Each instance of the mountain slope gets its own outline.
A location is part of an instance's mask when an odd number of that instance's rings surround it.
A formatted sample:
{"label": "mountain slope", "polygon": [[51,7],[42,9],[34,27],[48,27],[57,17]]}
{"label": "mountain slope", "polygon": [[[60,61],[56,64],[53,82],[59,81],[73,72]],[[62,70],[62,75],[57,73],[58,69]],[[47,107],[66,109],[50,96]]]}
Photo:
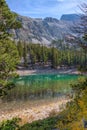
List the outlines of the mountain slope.
{"label": "mountain slope", "polygon": [[48,17],[44,19],[38,19],[30,18],[22,16],[19,15],[18,17],[19,21],[21,21],[23,27],[20,29],[10,31],[14,34],[14,39],[17,40],[25,41],[28,42],[41,43],[48,44],[54,39],[61,39],[67,35],[71,33],[70,27],[71,25],[71,23],[59,20],[54,18]]}

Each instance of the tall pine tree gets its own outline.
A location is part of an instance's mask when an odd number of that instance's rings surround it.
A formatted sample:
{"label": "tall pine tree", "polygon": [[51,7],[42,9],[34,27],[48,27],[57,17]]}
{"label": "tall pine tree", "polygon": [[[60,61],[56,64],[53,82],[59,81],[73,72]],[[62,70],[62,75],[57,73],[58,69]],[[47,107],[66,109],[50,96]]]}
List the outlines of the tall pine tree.
{"label": "tall pine tree", "polygon": [[0,0],[0,96],[5,95],[3,94],[7,93],[7,90],[12,88],[13,87],[13,83],[9,82],[9,79],[14,75],[13,73],[16,67],[16,66],[18,63],[19,58],[17,49],[15,43],[12,41],[11,40],[9,32],[8,34],[10,28],[11,29],[16,28],[14,29],[21,27],[21,25],[19,21],[17,21],[17,17],[16,17],[17,15],[16,14],[11,12],[7,5],[5,0]]}

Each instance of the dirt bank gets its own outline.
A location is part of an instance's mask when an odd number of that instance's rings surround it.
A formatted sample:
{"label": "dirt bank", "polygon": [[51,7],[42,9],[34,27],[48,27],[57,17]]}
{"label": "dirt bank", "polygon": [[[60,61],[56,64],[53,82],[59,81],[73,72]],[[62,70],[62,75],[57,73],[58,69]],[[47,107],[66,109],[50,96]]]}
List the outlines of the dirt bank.
{"label": "dirt bank", "polygon": [[44,101],[44,103],[40,103],[34,106],[30,106],[22,107],[22,103],[20,107],[16,108],[14,107],[16,107],[13,103],[13,108],[12,106],[8,107],[11,109],[7,109],[6,104],[5,105],[6,108],[3,108],[3,105],[1,110],[0,108],[0,122],[4,120],[11,119],[14,117],[18,117],[22,119],[23,124],[28,122],[31,123],[33,121],[46,118],[49,117],[50,113],[53,111],[59,112],[63,109],[60,108],[64,108],[65,104],[71,100],[65,99],[61,98],[63,99],[58,100],[60,99],[53,100],[55,101],[47,102],[46,100],[46,104]]}

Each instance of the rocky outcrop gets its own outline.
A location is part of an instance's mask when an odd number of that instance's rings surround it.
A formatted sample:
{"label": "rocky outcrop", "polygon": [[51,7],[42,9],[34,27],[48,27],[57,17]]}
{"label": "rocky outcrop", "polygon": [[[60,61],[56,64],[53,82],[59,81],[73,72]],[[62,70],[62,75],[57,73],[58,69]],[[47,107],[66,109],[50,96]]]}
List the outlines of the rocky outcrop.
{"label": "rocky outcrop", "polygon": [[75,22],[79,21],[81,19],[80,15],[76,14],[65,14],[61,16],[60,20],[62,21]]}

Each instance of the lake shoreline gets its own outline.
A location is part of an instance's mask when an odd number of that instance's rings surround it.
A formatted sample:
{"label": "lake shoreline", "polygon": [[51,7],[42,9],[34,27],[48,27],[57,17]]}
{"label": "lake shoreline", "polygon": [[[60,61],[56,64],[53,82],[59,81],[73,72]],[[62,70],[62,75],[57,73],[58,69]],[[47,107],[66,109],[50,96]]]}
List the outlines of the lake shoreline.
{"label": "lake shoreline", "polygon": [[33,70],[27,69],[20,69],[16,71],[17,73],[18,75],[19,73],[19,76],[34,75],[39,74],[74,74],[78,75],[79,74],[83,74],[83,75],[85,74],[78,71],[78,70],[74,68],[72,69],[67,69],[69,68],[63,69],[53,69],[49,68],[45,68],[43,69],[31,69]]}
{"label": "lake shoreline", "polygon": [[11,105],[8,109],[6,108],[5,110],[1,109],[0,112],[0,122],[5,121],[3,120],[11,119],[15,117],[21,118],[22,120],[21,124],[24,124],[28,122],[28,123],[32,123],[33,121],[42,120],[49,117],[52,112],[54,112],[58,113],[62,111],[65,107],[65,106],[67,103],[68,102],[71,100],[66,98],[60,98],[62,99],[57,99],[53,101],[50,102],[49,100],[49,102],[47,101],[43,103],[42,101],[40,104],[36,104],[35,106],[29,106],[31,107],[27,106],[22,108],[22,103],[20,107],[18,106],[16,106],[20,109],[14,108],[16,107],[15,104],[13,108]]}
{"label": "lake shoreline", "polygon": [[[22,124],[24,124],[28,122],[29,123],[30,123],[37,120],[42,120],[49,117],[50,113],[51,115],[53,111],[54,111],[58,113],[62,111],[65,107],[67,103],[71,101],[72,99],[71,100],[68,94],[68,99],[67,97],[61,98],[57,98],[55,101],[53,97],[53,100],[51,100],[45,99],[44,102],[40,100],[39,102],[36,102],[32,100],[31,102],[33,103],[32,105],[28,102],[24,102],[24,105],[22,101],[20,105],[20,102],[15,102],[17,101],[10,103],[12,102],[8,103],[8,102],[4,104],[5,103],[0,103],[0,122],[2,122],[4,120],[11,119],[15,117],[21,118],[22,120]],[[74,69],[56,69],[58,70],[54,69],[47,68],[43,69],[37,69],[33,70],[25,69],[17,70],[17,73],[21,76],[31,75],[40,74],[73,74],[75,75],[82,74],[76,70],[78,69],[72,68]],[[63,109],[60,109],[61,108]]]}

